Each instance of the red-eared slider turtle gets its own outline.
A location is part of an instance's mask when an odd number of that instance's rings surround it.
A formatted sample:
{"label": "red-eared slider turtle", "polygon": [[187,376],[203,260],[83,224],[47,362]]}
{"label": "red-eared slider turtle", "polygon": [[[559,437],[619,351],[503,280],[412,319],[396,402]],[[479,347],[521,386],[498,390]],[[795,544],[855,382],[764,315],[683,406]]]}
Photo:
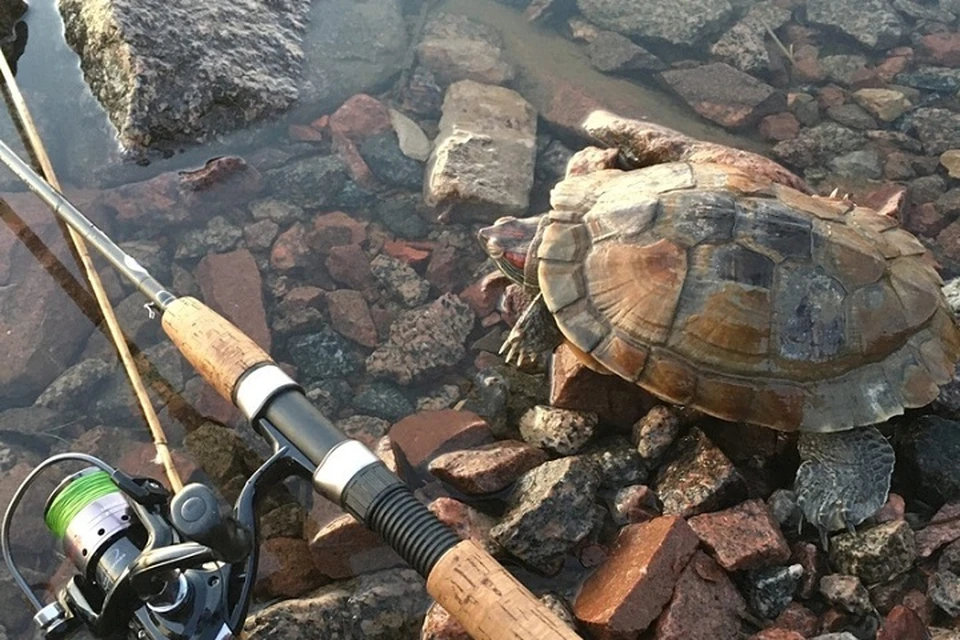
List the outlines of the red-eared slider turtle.
{"label": "red-eared slider turtle", "polygon": [[565,340],[593,367],[628,379],[666,401],[694,407],[717,418],[798,432],[802,462],[797,475],[797,495],[805,516],[823,532],[855,526],[874,513],[886,500],[893,466],[893,448],[872,425],[932,401],[951,376],[960,354],[959,332],[940,289],[942,282],[925,247],[891,218],[841,199],[817,198],[775,181],[777,177],[722,163],[669,162],[627,171],[607,169],[564,179],[551,193],[551,212],[528,219],[504,218],[479,233],[486,250],[506,275],[537,293],[503,344],[509,361],[521,362]]}

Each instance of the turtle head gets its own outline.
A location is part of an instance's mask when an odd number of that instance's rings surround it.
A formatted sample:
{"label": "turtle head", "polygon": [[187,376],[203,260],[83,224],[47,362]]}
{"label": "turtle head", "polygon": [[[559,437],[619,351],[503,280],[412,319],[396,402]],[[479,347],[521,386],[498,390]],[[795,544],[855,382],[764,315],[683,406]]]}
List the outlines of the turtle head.
{"label": "turtle head", "polygon": [[529,218],[502,217],[491,226],[483,228],[478,233],[479,240],[486,252],[506,276],[518,284],[530,285],[525,276],[530,250],[539,238],[540,215]]}

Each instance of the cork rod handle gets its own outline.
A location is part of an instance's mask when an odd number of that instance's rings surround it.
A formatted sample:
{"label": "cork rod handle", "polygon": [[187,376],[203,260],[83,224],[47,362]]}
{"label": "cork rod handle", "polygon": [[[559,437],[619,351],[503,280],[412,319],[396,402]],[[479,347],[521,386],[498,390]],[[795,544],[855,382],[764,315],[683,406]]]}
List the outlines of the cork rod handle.
{"label": "cork rod handle", "polygon": [[433,568],[427,580],[427,590],[434,599],[459,621],[474,640],[581,640],[579,636],[488,554],[485,550],[472,540],[465,540],[443,555]]}
{"label": "cork rod handle", "polygon": [[162,318],[163,329],[178,349],[210,385],[226,400],[234,402],[233,395],[234,387],[244,373],[252,366],[263,363],[272,363],[270,356],[250,338],[223,317],[193,297],[180,297],[167,307]]}

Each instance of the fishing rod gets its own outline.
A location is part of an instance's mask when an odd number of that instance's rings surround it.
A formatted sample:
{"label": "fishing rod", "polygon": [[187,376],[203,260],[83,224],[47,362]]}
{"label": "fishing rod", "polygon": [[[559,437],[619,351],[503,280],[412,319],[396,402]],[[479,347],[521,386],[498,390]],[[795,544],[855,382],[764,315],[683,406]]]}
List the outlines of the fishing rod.
{"label": "fishing rod", "polygon": [[[344,508],[377,534],[426,579],[427,592],[477,640],[574,640],[580,637],[474,541],[462,540],[417,499],[407,485],[361,442],[346,437],[306,398],[301,387],[250,338],[199,300],[172,293],[0,140],[0,160],[77,233],[144,294],[161,315],[162,328],[181,353],[220,395],[234,404],[272,446],[273,454],[246,482],[230,514],[223,515],[211,488],[194,482],[171,496],[155,479],[132,477],[91,456],[74,453],[55,455],[37,466],[14,493],[0,528],[0,547],[16,582],[36,611],[35,620],[45,638],[62,637],[83,624],[101,638],[132,631],[133,637],[220,640],[239,638],[249,605],[257,566],[258,530],[254,507],[263,491],[290,476],[308,477],[316,491]],[[42,605],[14,564],[9,541],[12,518],[28,487],[43,470],[72,460],[89,466],[67,477],[48,498],[44,518],[79,572],[58,593],[54,602]]]}

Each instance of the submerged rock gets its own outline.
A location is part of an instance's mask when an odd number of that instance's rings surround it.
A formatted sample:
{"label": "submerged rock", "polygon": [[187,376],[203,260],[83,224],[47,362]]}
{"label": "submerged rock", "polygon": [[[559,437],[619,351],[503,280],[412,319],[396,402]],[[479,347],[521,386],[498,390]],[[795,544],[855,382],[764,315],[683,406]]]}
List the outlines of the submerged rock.
{"label": "submerged rock", "polygon": [[659,0],[577,0],[577,6],[588,20],[604,28],[629,36],[654,39],[685,47],[695,46],[707,37],[720,31],[733,14],[733,8],[728,0],[677,0],[670,2]]}
{"label": "submerged rock", "polygon": [[308,0],[283,0],[267,3],[250,0],[185,0],[173,3],[162,0],[63,0],[59,4],[68,43],[78,52],[87,81],[118,130],[121,143],[129,149],[140,150],[167,142],[195,142],[286,110],[298,97],[297,80],[304,59],[302,40],[309,4]]}
{"label": "submerged rock", "polygon": [[770,57],[766,42],[769,37],[768,30],[777,30],[791,19],[791,11],[778,6],[773,1],[763,1],[753,6],[744,18],[728,31],[711,47],[710,52],[719,59],[746,73],[754,73],[767,71],[770,65]]}
{"label": "submerged rock", "polygon": [[724,63],[714,63],[690,69],[675,69],[662,74],[663,79],[696,111],[704,117],[726,127],[737,128],[751,125],[765,115],[786,110],[786,96],[781,92],[747,74]]}
{"label": "submerged rock", "polygon": [[868,48],[880,50],[891,48],[900,43],[906,31],[905,23],[886,0],[808,0],[806,8],[808,20],[812,23],[833,28],[855,39]]}
{"label": "submerged rock", "polygon": [[526,211],[533,182],[536,151],[536,115],[531,105],[513,90],[465,80],[451,85],[445,97],[439,135],[427,165],[424,189],[427,203],[434,206],[450,204],[468,210],[476,218],[491,221],[502,215],[521,214]]}
{"label": "submerged rock", "polygon": [[332,110],[354,94],[365,92],[374,94],[393,76],[399,72],[403,63],[407,46],[407,35],[401,8],[402,0],[380,0],[376,2],[356,2],[352,0],[326,0],[322,2],[312,2],[309,15],[310,29],[303,42],[304,56],[300,101],[313,117],[324,110]]}
{"label": "submerged rock", "polygon": [[417,59],[422,66],[432,72],[439,83],[448,84],[466,79],[487,84],[500,85],[512,80],[515,74],[514,67],[504,58],[501,38],[492,28],[463,16],[447,13],[437,13],[425,24],[422,41],[416,47]]}

